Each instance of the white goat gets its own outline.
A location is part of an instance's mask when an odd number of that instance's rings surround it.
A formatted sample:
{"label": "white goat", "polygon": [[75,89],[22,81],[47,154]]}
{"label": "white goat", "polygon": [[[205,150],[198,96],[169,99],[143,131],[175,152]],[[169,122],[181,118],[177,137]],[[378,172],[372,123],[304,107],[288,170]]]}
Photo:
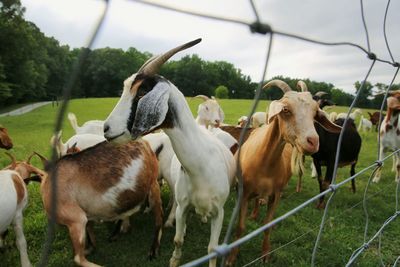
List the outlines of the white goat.
{"label": "white goat", "polygon": [[[156,74],[161,65],[177,52],[197,44],[202,39],[198,39],[173,49],[162,55],[152,58],[139,69],[138,73],[133,75],[124,82],[124,88],[121,98],[105,122],[105,136],[108,140],[123,141],[131,138],[135,139],[158,128],[162,128],[169,137],[175,152],[183,168],[183,175],[178,176],[175,188],[175,197],[177,202],[176,217],[176,233],[174,239],[175,249],[169,263],[171,267],[178,266],[182,255],[182,248],[186,223],[186,216],[190,205],[194,206],[196,213],[200,215],[204,221],[207,217],[211,217],[211,232],[208,252],[212,251],[217,245],[222,226],[224,214],[223,206],[229,194],[230,182],[233,178],[235,173],[235,161],[232,154],[222,142],[197,125],[183,95],[171,82]],[[216,266],[216,259],[211,259],[209,265]],[[137,107],[136,111],[132,108],[133,104]],[[132,125],[127,121],[133,121]]]}
{"label": "white goat", "polygon": [[[400,148],[400,109],[400,90],[395,91],[390,91],[389,93],[390,97],[387,98],[387,112],[381,125],[380,130],[380,159],[384,158],[384,153],[387,151],[394,151]],[[395,179],[396,182],[400,182],[400,153],[396,153],[393,158],[393,166],[396,172]],[[379,182],[381,177],[381,168],[375,173],[375,177],[373,178],[373,182]]]}
{"label": "white goat", "polygon": [[253,128],[257,128],[265,124],[266,122],[267,115],[266,112],[256,112],[252,115],[251,120],[251,125]]}
{"label": "white goat", "polygon": [[338,115],[337,112],[333,112],[329,113],[329,120],[332,122],[334,122],[337,118]]}
{"label": "white goat", "polygon": [[40,174],[43,172],[29,164],[29,159],[25,162],[17,162],[14,157],[7,153],[11,157],[12,161],[11,165],[8,166],[2,170],[0,170],[0,248],[4,247],[4,241],[8,228],[11,223],[13,224],[16,238],[16,244],[20,254],[20,259],[22,267],[28,267],[32,266],[29,260],[27,252],[27,245],[23,230],[23,211],[27,205],[28,201],[28,192],[25,184],[24,179],[29,177],[31,173]]}
{"label": "white goat", "polygon": [[104,136],[93,134],[77,134],[68,139],[64,144],[62,141],[62,137],[61,139],[62,132],[60,131],[58,135],[51,138],[50,143],[51,145],[56,147],[57,155],[58,153],[59,157],[63,156],[67,154],[68,150],[74,146],[79,150],[83,150],[89,147],[91,147],[97,144],[106,140]]}
{"label": "white goat", "polygon": [[238,126],[243,128],[244,127],[246,126],[248,119],[248,117],[246,116],[241,116],[238,120]]}
{"label": "white goat", "polygon": [[[362,115],[362,113],[361,109],[356,108],[353,112],[349,114],[349,118],[350,118],[354,121],[355,121],[358,115]],[[345,119],[347,117],[347,113],[339,113],[336,118],[337,119]]]}
{"label": "white goat", "polygon": [[[162,223],[162,210],[159,186],[157,182],[158,165],[156,157],[145,139],[121,144],[114,144],[103,142],[80,152],[64,156],[51,165],[45,168],[49,176],[42,179],[40,190],[45,210],[50,217],[52,204],[57,200],[56,222],[68,228],[74,251],[74,260],[77,265],[88,267],[99,266],[88,261],[85,256],[86,233],[88,233],[88,245],[96,246],[90,222],[95,221],[116,221],[125,219],[138,211],[143,203],[148,199],[154,213],[156,227],[152,244],[149,254],[150,260],[157,255],[160,243]],[[56,200],[51,199],[52,183],[54,176],[57,172],[58,191]],[[46,159],[41,156],[46,166]]]}
{"label": "white goat", "polygon": [[69,114],[68,112],[68,118],[72,127],[75,131],[76,134],[85,134],[87,133],[99,135],[103,136],[104,132],[103,131],[104,124],[104,121],[100,120],[92,120],[85,122],[82,126],[78,126],[77,119],[75,115],[75,114],[70,112]]}
{"label": "white goat", "polygon": [[204,95],[197,95],[196,98],[201,98],[204,102],[198,105],[198,116],[196,117],[196,121],[199,125],[203,125],[207,128],[210,126],[215,127],[219,127],[219,125],[223,122],[224,118],[224,113],[217,100],[212,96],[211,99],[208,97]]}
{"label": "white goat", "polygon": [[372,129],[372,122],[369,120],[363,117],[363,115],[361,115],[361,117],[358,129],[359,132],[364,131],[364,132],[369,131]]}

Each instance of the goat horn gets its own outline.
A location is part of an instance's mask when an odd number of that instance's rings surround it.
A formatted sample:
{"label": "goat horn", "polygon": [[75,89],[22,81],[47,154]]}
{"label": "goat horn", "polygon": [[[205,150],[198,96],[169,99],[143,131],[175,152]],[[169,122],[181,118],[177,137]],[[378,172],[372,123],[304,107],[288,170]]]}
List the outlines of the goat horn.
{"label": "goat horn", "polygon": [[271,81],[267,83],[267,84],[263,86],[263,89],[265,89],[269,88],[273,86],[275,86],[279,88],[285,93],[292,91],[289,85],[283,81],[281,80],[271,80]]}
{"label": "goat horn", "polygon": [[28,158],[26,162],[29,164],[30,164],[30,161],[35,154],[34,151]]}
{"label": "goat horn", "polygon": [[301,80],[300,79],[297,83],[297,88],[301,90],[303,92],[307,92],[308,90],[308,88],[305,82]]}
{"label": "goat horn", "polygon": [[199,38],[197,39],[179,46],[170,50],[163,54],[158,56],[154,56],[144,63],[140,69],[139,68],[138,74],[142,74],[148,76],[150,76],[156,74],[161,66],[170,58],[176,53],[191,47],[199,43],[199,42],[203,39]]}
{"label": "goat horn", "polygon": [[325,95],[329,95],[328,94],[327,92],[319,91],[313,95],[319,97],[320,97],[320,98]]}
{"label": "goat horn", "polygon": [[206,101],[210,99],[208,96],[202,95],[199,95],[195,96],[195,98],[199,98],[203,100],[204,101]]}
{"label": "goat horn", "polygon": [[9,156],[12,161],[11,166],[12,164],[12,168],[15,168],[16,166],[16,160],[14,156],[7,152],[4,153],[8,156]]}
{"label": "goat horn", "polygon": [[43,165],[46,166],[48,162],[48,161],[45,157],[40,154],[36,152],[33,152],[34,154],[38,156],[41,160]]}

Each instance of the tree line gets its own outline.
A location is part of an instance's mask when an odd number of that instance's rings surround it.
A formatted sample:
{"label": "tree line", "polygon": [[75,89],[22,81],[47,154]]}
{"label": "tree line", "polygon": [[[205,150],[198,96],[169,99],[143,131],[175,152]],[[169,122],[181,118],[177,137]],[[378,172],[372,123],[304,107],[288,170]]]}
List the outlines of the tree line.
{"label": "tree line", "polygon": [[[69,78],[72,67],[82,52],[88,52],[87,60],[83,64],[77,83],[72,92],[72,98],[101,97],[118,97],[121,93],[124,79],[137,71],[144,62],[153,55],[148,52],[142,52],[132,47],[126,50],[106,47],[92,50],[85,48],[71,48],[67,45],[61,45],[55,38],[45,36],[35,24],[24,19],[25,8],[21,5],[20,0],[3,0],[0,4],[0,65],[0,106],[38,101],[51,100],[61,97],[63,88]],[[200,94],[209,96],[216,95],[226,98],[245,99],[253,98],[258,85],[231,63],[223,61],[205,61],[195,54],[186,56],[178,60],[167,62],[159,73],[172,81],[182,92],[186,96],[194,96]],[[328,93],[330,98],[338,105],[350,105],[355,96],[345,92],[329,83],[313,81],[309,79],[303,79],[308,85],[311,92],[323,91]],[[362,92],[362,96],[357,106],[367,108],[379,108],[383,96],[373,96],[373,89],[380,90],[387,88],[386,84],[379,84],[373,85],[367,82]],[[262,93],[262,99],[279,99],[283,93],[275,87]],[[297,78],[283,77],[274,77],[286,81],[292,88],[296,87]],[[360,86],[360,82],[356,81],[354,85],[356,93]],[[400,88],[399,84],[393,88]]]}

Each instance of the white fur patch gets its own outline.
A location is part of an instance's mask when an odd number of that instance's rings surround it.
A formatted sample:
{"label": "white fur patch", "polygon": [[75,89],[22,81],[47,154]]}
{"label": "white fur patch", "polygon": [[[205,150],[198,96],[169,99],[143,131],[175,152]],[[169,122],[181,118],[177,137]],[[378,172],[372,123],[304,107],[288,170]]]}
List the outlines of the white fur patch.
{"label": "white fur patch", "polygon": [[138,158],[133,160],[132,160],[130,164],[124,168],[122,176],[117,184],[107,190],[102,197],[104,201],[111,203],[117,203],[118,195],[119,197],[120,193],[126,190],[135,190],[135,188],[137,181],[137,176],[140,172],[143,166],[143,161],[141,157]]}

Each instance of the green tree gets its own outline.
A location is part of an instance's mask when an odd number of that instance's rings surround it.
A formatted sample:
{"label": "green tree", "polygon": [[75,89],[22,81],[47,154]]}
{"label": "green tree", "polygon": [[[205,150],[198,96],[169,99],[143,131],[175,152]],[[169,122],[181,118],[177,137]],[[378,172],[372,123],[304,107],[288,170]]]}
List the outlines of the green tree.
{"label": "green tree", "polygon": [[222,85],[218,86],[215,90],[215,95],[217,98],[224,99],[228,99],[229,97],[229,91],[227,87]]}
{"label": "green tree", "polygon": [[[358,107],[367,108],[372,107],[372,103],[370,99],[372,96],[372,92],[373,86],[370,82],[366,81],[363,86],[362,90],[359,95],[358,100],[356,104]],[[361,88],[362,84],[361,82],[357,81],[354,84],[356,91],[357,94]]]}

